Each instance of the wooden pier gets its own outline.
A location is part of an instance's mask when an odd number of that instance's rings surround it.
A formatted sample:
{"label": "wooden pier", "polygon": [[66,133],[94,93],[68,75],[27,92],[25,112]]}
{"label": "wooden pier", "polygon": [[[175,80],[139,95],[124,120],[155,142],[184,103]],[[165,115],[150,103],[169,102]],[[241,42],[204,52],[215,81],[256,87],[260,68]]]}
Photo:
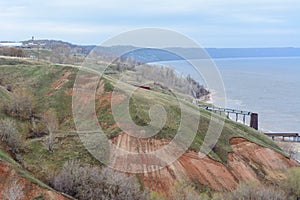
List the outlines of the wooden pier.
{"label": "wooden pier", "polygon": [[[246,117],[250,117],[249,123],[248,126],[249,126],[257,130],[258,130],[258,115],[259,114],[246,111],[239,110],[235,109],[223,108],[211,106],[208,106],[199,104],[198,106],[203,109],[219,114],[225,114],[230,120],[230,114],[231,116],[233,115],[235,119],[231,119],[234,120],[237,122],[241,122],[244,124],[246,124]],[[298,133],[263,133],[266,135],[270,137],[274,140],[277,138],[282,139],[282,141],[289,141],[300,142],[300,134]],[[240,119],[239,121],[240,117],[242,117],[242,122]]]}
{"label": "wooden pier", "polygon": [[242,117],[242,120],[243,124],[246,124],[246,117],[250,117],[250,122],[248,126],[249,126],[257,130],[258,130],[258,115],[257,113],[253,113],[248,111],[244,111],[235,109],[223,108],[211,106],[208,106],[199,104],[198,106],[206,110],[211,111],[215,113],[222,114],[226,114],[227,118],[231,119],[230,118],[230,115],[235,115],[235,121],[238,122],[239,122],[240,117]]}
{"label": "wooden pier", "polygon": [[263,133],[266,135],[270,137],[274,140],[277,138],[282,139],[282,141],[289,141],[300,142],[300,134],[298,133]]}

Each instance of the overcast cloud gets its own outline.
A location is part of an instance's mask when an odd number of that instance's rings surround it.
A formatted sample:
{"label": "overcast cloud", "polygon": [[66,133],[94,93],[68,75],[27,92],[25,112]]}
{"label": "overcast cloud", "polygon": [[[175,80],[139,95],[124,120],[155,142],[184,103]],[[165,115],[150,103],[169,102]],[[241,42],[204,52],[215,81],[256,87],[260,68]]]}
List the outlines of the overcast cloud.
{"label": "overcast cloud", "polygon": [[125,31],[139,28],[152,27],[171,29],[182,33],[190,37],[206,47],[279,47],[286,46],[300,47],[300,27],[299,23],[300,15],[300,0],[253,0],[249,1],[241,0],[224,1],[210,0],[187,0],[183,1],[165,0],[121,0],[110,0],[106,1],[100,0],[50,0],[41,1],[35,0],[0,0],[0,40],[25,40],[34,36],[38,39],[58,39],[80,44],[99,44],[108,38]]}

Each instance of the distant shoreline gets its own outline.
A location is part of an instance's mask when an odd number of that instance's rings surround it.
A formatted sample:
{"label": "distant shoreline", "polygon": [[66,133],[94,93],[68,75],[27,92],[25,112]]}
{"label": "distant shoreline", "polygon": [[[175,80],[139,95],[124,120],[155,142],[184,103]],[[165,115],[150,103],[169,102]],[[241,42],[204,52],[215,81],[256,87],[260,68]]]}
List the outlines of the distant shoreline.
{"label": "distant shoreline", "polygon": [[226,58],[210,58],[213,60],[242,60],[257,59],[289,59],[293,58],[298,59],[296,58],[300,59],[300,56],[287,56],[277,57],[273,56],[275,57],[240,57],[230,58],[232,57],[228,58],[230,57]]}
{"label": "distant shoreline", "polygon": [[80,49],[80,53],[82,53],[86,55],[90,53],[90,51],[97,47],[97,51],[111,55],[122,55],[122,57],[131,57],[138,61],[147,63],[152,62],[165,61],[180,60],[184,60],[183,57],[189,60],[196,59],[205,59],[209,58],[216,59],[227,59],[260,58],[278,58],[287,57],[289,58],[300,57],[300,47],[273,47],[229,48],[197,47],[162,47],[156,48],[144,47],[140,47],[128,45],[107,46],[89,45],[82,45],[74,44],[67,42],[55,40],[49,40],[33,40],[13,42],[8,42],[4,41],[0,42],[0,47],[10,46],[20,48],[27,48],[31,45],[38,45],[42,47],[51,49],[56,46],[62,45],[70,48],[71,49]]}

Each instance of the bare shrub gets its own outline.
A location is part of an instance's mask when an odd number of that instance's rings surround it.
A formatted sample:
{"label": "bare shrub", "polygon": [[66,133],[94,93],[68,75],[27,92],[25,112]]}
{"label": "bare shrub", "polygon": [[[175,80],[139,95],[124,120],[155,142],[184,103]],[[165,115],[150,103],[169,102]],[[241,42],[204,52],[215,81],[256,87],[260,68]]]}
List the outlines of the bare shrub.
{"label": "bare shrub", "polygon": [[128,177],[109,168],[103,168],[100,174],[99,168],[88,165],[83,166],[77,161],[69,161],[64,164],[62,171],[54,178],[53,183],[53,187],[58,190],[68,194],[72,196],[81,200],[89,199],[110,200],[108,199],[121,200],[127,200],[143,199],[144,195],[140,192],[139,187],[136,181],[133,177]]}
{"label": "bare shrub", "polygon": [[99,179],[96,179],[94,183],[97,184],[97,183],[101,183],[101,187],[97,189],[97,193],[102,196],[106,199],[126,200],[135,199],[142,199],[142,195],[140,194],[139,187],[134,177],[129,177],[121,173],[115,171],[109,168],[104,168]]}
{"label": "bare shrub", "polygon": [[300,167],[296,167],[298,168],[293,168],[288,171],[287,175],[287,179],[286,179],[282,182],[282,186],[289,196],[290,197],[296,199],[300,199]]}
{"label": "bare shrub", "polygon": [[46,137],[44,143],[46,148],[49,152],[53,152],[56,142],[56,140],[54,134],[52,134],[47,136]]}
{"label": "bare shrub", "polygon": [[49,134],[54,133],[58,130],[59,125],[57,117],[55,111],[51,110],[47,112],[43,115],[43,119]]}
{"label": "bare shrub", "polygon": [[18,48],[10,47],[0,47],[0,55],[6,56],[19,57],[24,57],[24,53],[22,49]]}
{"label": "bare shrub", "polygon": [[71,52],[69,47],[66,45],[57,45],[52,51],[51,58],[50,56],[50,61],[53,63],[58,63],[62,64],[66,63],[70,63],[69,60],[71,56]]}
{"label": "bare shrub", "polygon": [[2,106],[5,113],[14,117],[18,117],[20,119],[30,119],[32,116],[35,110],[35,101],[33,95],[29,92],[24,89],[17,89],[13,94],[11,100]]}
{"label": "bare shrub", "polygon": [[141,81],[139,80],[142,79],[149,81],[154,81],[155,83],[159,83],[166,87],[171,88],[175,88],[179,90],[181,92],[192,96],[195,98],[199,98],[209,94],[209,91],[205,89],[203,85],[200,85],[200,83],[193,79],[190,75],[188,76],[178,75],[173,67],[163,67],[148,65],[142,65],[138,67],[140,71],[141,69],[141,73],[137,73],[136,78],[137,81]]}
{"label": "bare shrub", "polygon": [[60,191],[70,195],[76,197],[78,194],[77,188],[82,184],[81,181],[82,177],[85,173],[83,172],[86,171],[85,167],[82,167],[78,161],[75,161],[71,160],[73,161],[68,161],[64,164],[62,169],[60,173],[56,176],[54,178],[52,182],[54,188]]}
{"label": "bare shrub", "polygon": [[20,183],[19,184],[17,179],[13,180],[9,186],[9,187],[6,188],[3,192],[3,196],[4,200],[18,200],[22,198],[24,194],[23,189],[24,189],[24,185]]}
{"label": "bare shrub", "polygon": [[0,136],[1,140],[7,144],[11,149],[14,152],[12,153],[16,153],[20,150],[21,146],[21,143],[22,139],[16,127],[16,125],[14,121],[10,119],[3,119],[5,120],[0,120]]}
{"label": "bare shrub", "polygon": [[273,186],[268,186],[260,185],[255,183],[251,183],[247,184],[243,183],[238,186],[236,190],[235,190],[229,194],[228,194],[226,199],[237,200],[242,200],[240,199],[247,200],[286,200],[287,198],[285,193],[281,190],[280,189]]}
{"label": "bare shrub", "polygon": [[196,193],[195,189],[191,184],[184,180],[180,180],[176,182],[171,190],[170,199],[175,200],[199,200],[201,199],[199,195]]}
{"label": "bare shrub", "polygon": [[35,118],[32,118],[31,121],[30,133],[29,138],[36,138],[44,136],[48,134],[47,128],[45,123],[44,120],[40,120]]}
{"label": "bare shrub", "polygon": [[164,194],[160,194],[160,193],[154,191],[150,193],[147,199],[148,200],[166,200],[166,198]]}
{"label": "bare shrub", "polygon": [[47,150],[52,152],[56,143],[55,134],[57,132],[59,125],[58,120],[54,111],[49,111],[43,115],[43,120],[46,127],[49,135],[45,138],[45,145],[47,149]]}

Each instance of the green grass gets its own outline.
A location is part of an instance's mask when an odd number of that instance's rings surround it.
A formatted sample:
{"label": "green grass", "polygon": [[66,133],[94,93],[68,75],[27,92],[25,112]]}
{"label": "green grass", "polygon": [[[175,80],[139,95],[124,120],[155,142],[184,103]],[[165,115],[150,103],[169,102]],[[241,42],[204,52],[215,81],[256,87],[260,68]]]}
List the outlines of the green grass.
{"label": "green grass", "polygon": [[4,88],[0,87],[0,97],[1,101],[7,100],[9,98],[9,94]]}
{"label": "green grass", "polygon": [[[4,161],[10,165],[18,174],[19,175],[29,181],[45,189],[49,190],[54,191],[54,189],[50,187],[40,180],[36,178],[37,173],[32,173],[36,175],[34,176],[25,169],[18,163],[6,152],[2,149],[0,147],[0,160]],[[36,197],[33,199],[40,200],[44,199],[43,195],[40,195]],[[63,195],[67,196],[70,199],[75,199],[65,194]]]}
{"label": "green grass", "polygon": [[[2,106],[2,104],[6,103],[9,99],[9,95],[5,89],[1,87],[0,88],[0,110]],[[1,109],[0,114],[0,119],[5,117],[5,115],[2,111]]]}
{"label": "green grass", "polygon": [[114,90],[114,86],[113,85],[109,80],[105,79],[104,80],[104,88],[105,92],[112,92]]}
{"label": "green grass", "polygon": [[0,148],[0,158],[4,160],[5,161],[6,161],[14,166],[19,166],[19,165],[14,159],[10,157],[10,155],[5,152],[5,151]]}
{"label": "green grass", "polygon": [[19,175],[25,178],[29,181],[35,184],[36,184],[41,187],[46,189],[53,190],[53,189],[39,180],[37,179],[28,172],[22,168],[19,164],[4,151],[0,148],[0,159],[5,161],[13,167],[13,169],[15,169]]}

